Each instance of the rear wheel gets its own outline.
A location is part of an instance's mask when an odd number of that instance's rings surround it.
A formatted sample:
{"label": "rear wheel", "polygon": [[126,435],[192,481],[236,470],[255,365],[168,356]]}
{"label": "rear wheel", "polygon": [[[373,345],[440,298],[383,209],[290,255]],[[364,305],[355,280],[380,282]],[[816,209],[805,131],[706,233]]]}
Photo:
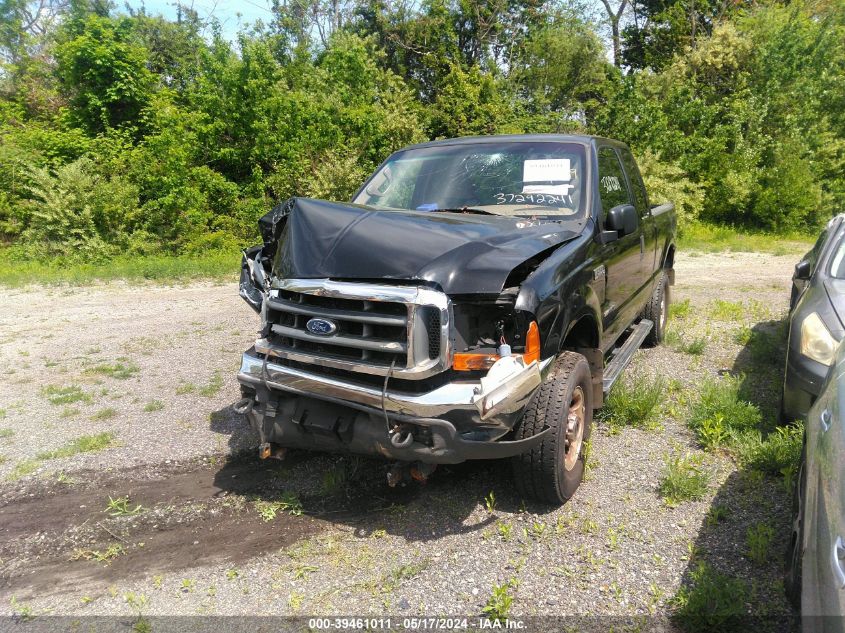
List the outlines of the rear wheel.
{"label": "rear wheel", "polygon": [[652,329],[644,341],[644,346],[653,347],[663,342],[665,334],[668,317],[668,309],[670,301],[670,287],[668,281],[668,276],[664,270],[661,275],[656,287],[651,298],[643,311],[643,318],[650,320],[654,324]]}
{"label": "rear wheel", "polygon": [[540,433],[548,426],[551,430],[542,443],[533,449],[514,458],[513,467],[516,487],[522,496],[545,503],[562,505],[575,493],[583,478],[585,463],[585,446],[590,436],[593,410],[592,405],[592,385],[589,365],[585,357],[574,352],[564,352],[557,359],[548,377],[533,396],[522,419],[515,429],[516,439],[524,439]]}
{"label": "rear wheel", "polygon": [[793,498],[793,528],[786,556],[786,565],[784,582],[786,594],[795,609],[800,609],[801,603],[803,540],[803,521],[804,499],[806,476],[806,442],[802,452],[795,492]]}

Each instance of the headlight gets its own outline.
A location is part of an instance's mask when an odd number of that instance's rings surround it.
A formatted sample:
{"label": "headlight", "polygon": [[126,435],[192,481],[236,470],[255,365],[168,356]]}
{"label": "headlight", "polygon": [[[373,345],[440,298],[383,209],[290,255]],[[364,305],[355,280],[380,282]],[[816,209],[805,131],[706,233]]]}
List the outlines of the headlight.
{"label": "headlight", "polygon": [[800,350],[801,354],[829,367],[833,361],[837,343],[817,313],[813,312],[804,319],[801,326],[801,333]]}

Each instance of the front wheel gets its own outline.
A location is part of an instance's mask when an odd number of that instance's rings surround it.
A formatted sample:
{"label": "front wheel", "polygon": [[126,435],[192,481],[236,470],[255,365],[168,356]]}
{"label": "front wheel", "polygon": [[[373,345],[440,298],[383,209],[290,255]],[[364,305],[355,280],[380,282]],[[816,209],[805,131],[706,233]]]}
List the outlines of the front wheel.
{"label": "front wheel", "polygon": [[575,493],[583,478],[585,463],[585,446],[590,436],[593,411],[591,372],[586,357],[568,350],[559,356],[548,376],[534,395],[515,431],[516,439],[525,439],[540,433],[548,426],[552,429],[543,442],[531,450],[512,459],[516,487],[522,496],[553,505],[562,505]]}

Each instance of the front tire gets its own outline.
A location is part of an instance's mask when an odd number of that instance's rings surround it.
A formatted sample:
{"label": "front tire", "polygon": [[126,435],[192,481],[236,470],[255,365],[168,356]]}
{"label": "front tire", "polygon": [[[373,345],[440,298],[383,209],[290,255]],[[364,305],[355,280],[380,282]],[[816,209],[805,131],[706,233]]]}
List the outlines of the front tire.
{"label": "front tire", "polygon": [[645,347],[654,347],[663,342],[668,320],[668,310],[670,302],[670,287],[668,281],[668,276],[665,271],[661,273],[660,278],[651,298],[643,311],[643,318],[651,320],[654,324],[652,329],[644,340]]}
{"label": "front tire", "polygon": [[530,451],[513,458],[513,469],[516,487],[523,497],[554,505],[562,505],[575,493],[583,478],[586,457],[585,446],[590,437],[593,411],[592,383],[589,365],[585,357],[574,352],[566,351],[557,358],[549,375],[534,395],[515,431],[515,440],[524,439],[540,433],[548,426],[552,429],[542,443]]}

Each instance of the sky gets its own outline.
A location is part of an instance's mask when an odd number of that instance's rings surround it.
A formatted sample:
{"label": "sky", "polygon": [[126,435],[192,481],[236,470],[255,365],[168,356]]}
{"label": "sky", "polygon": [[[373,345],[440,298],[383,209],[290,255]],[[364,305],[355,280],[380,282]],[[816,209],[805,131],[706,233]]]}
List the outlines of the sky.
{"label": "sky", "polygon": [[[181,4],[192,8],[198,12],[200,18],[216,17],[220,21],[224,36],[231,41],[242,25],[261,19],[266,23],[272,18],[269,0],[184,0]],[[173,0],[127,0],[126,4],[133,8],[139,8],[143,5],[148,13],[153,15],[160,14],[169,19],[175,19],[177,2]],[[117,2],[120,7],[125,5],[121,2]]]}

